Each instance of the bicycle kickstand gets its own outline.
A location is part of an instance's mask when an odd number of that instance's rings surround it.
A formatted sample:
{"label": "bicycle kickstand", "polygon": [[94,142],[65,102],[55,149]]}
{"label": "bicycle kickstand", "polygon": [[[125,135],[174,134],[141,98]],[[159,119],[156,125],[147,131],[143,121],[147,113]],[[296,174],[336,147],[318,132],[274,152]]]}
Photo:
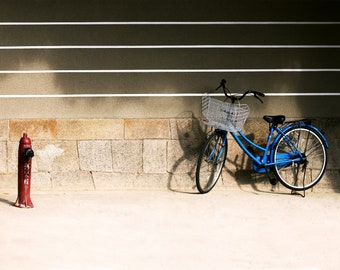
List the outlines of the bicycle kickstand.
{"label": "bicycle kickstand", "polygon": [[303,193],[300,193],[293,189],[292,191],[291,189],[291,195],[299,195],[304,198],[305,198],[306,194],[306,193],[304,188]]}

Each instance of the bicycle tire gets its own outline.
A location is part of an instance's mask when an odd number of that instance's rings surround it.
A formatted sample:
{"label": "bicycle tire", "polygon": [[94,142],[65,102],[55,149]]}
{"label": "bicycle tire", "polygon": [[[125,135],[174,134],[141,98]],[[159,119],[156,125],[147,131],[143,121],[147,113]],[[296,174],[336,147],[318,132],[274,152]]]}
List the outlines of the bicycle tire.
{"label": "bicycle tire", "polygon": [[282,163],[274,166],[274,171],[280,182],[286,187],[292,190],[299,191],[310,189],[320,181],[325,171],[327,163],[327,155],[326,146],[320,136],[307,126],[303,127],[295,127],[291,129],[288,129],[282,137],[274,147],[274,162],[279,162],[287,159],[287,157],[293,158],[298,156],[297,152],[289,141],[292,141],[303,155],[303,159],[299,162],[296,163],[292,162]]}
{"label": "bicycle tire", "polygon": [[203,148],[199,156],[196,169],[196,184],[198,191],[202,194],[209,192],[216,184],[220,176],[226,160],[228,146],[227,145],[227,140],[225,140],[225,145],[223,142],[226,135],[227,137],[227,133],[220,133],[215,131],[212,135],[210,135]]}

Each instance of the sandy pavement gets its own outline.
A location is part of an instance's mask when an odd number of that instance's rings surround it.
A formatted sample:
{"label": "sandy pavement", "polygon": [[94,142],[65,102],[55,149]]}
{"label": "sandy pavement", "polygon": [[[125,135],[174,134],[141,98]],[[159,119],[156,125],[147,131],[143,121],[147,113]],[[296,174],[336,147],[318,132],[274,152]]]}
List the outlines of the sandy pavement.
{"label": "sandy pavement", "polygon": [[109,192],[32,194],[31,198],[36,207],[32,209],[21,209],[11,206],[16,198],[15,194],[0,194],[0,270],[32,269],[36,270],[45,269],[180,269],[334,269],[340,268],[340,193],[318,194],[308,193],[306,199],[296,196],[273,193],[235,191],[213,191],[205,195],[179,193],[168,191],[117,191]]}

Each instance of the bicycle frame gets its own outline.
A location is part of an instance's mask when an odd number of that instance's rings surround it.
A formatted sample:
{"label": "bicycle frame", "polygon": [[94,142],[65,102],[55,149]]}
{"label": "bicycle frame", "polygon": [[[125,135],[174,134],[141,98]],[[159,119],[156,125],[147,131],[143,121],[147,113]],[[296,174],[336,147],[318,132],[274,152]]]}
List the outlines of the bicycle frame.
{"label": "bicycle frame", "polygon": [[[282,129],[277,126],[270,126],[265,148],[255,143],[246,136],[242,131],[234,132],[229,132],[243,151],[245,153],[250,157],[253,162],[253,168],[256,172],[260,173],[264,173],[269,172],[274,165],[284,167],[293,163],[297,163],[302,162],[304,156],[295,144],[289,137],[285,135],[285,131],[297,125],[298,123],[299,127],[307,126],[312,128],[322,139],[328,148],[328,144],[323,134],[317,129],[311,125],[299,122],[296,122],[286,126]],[[280,153],[276,156],[280,158],[275,162],[273,153],[274,147],[282,137],[283,137],[292,150],[290,153]],[[261,151],[263,155],[256,156],[250,151],[242,141],[243,140],[249,145]],[[222,131],[227,137],[227,131]],[[274,137],[274,133],[278,134]]]}
{"label": "bicycle frame", "polygon": [[[297,191],[309,189],[319,182],[325,171],[327,163],[327,153],[328,143],[323,132],[319,130],[311,124],[311,119],[304,119],[285,122],[285,115],[266,115],[262,118],[269,124],[269,129],[265,144],[259,145],[245,135],[241,130],[248,116],[249,108],[245,105],[245,113],[235,109],[228,102],[227,104],[217,99],[209,98],[208,95],[202,97],[202,123],[215,128],[212,135],[210,134],[199,156],[196,168],[196,184],[200,193],[208,193],[214,186],[218,180],[226,160],[228,148],[228,131],[239,146],[252,162],[252,166],[255,171],[259,173],[267,173],[270,184],[274,185],[279,182],[287,188],[293,191]],[[263,93],[251,90],[247,91],[243,94],[239,95],[232,94],[225,86],[226,82],[223,78],[217,90],[222,87],[227,100],[229,98],[232,104],[241,100],[249,94],[256,98],[262,103],[261,97],[265,96]],[[233,118],[228,119],[232,114]]]}

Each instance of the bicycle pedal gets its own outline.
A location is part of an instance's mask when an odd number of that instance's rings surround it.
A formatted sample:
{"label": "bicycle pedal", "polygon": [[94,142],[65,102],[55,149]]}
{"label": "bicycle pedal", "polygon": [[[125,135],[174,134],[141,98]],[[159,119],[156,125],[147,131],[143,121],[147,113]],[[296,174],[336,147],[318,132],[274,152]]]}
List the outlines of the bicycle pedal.
{"label": "bicycle pedal", "polygon": [[278,181],[276,178],[270,178],[269,180],[270,184],[274,186],[275,185],[279,182]]}

